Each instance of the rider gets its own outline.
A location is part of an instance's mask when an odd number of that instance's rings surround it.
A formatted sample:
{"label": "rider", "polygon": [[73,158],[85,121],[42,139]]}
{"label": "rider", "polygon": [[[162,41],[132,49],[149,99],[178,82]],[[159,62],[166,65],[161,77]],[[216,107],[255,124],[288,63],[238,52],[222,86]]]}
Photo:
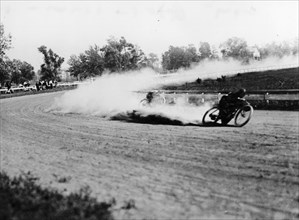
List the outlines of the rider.
{"label": "rider", "polygon": [[154,93],[152,92],[148,92],[146,96],[146,99],[148,103],[151,103],[154,97]]}
{"label": "rider", "polygon": [[241,103],[243,103],[245,99],[244,98],[246,93],[246,89],[242,88],[235,92],[231,92],[227,95],[225,95],[220,99],[219,103],[219,107],[220,113],[219,111],[220,118],[221,116],[225,116],[228,114],[238,106],[243,104]]}

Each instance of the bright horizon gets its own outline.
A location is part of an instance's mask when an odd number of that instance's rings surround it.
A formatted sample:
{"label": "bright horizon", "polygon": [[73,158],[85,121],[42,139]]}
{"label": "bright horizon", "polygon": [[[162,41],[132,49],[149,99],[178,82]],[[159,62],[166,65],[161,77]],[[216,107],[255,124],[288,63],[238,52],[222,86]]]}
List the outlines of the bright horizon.
{"label": "bright horizon", "polygon": [[1,1],[1,22],[4,26],[5,34],[12,34],[12,48],[6,53],[10,59],[18,59],[30,63],[37,71],[43,62],[43,55],[36,49],[42,45],[51,49],[60,56],[65,58],[62,68],[67,68],[67,62],[71,55],[78,55],[86,50],[91,46],[96,44],[101,47],[107,43],[107,39],[111,36],[118,38],[122,36],[129,42],[138,45],[146,55],[152,52],[160,56],[171,46],[186,46],[192,43],[198,49],[199,43],[204,41],[216,46],[231,37],[239,37],[245,39],[249,46],[262,45],[273,42],[291,41],[298,37],[298,1],[218,1],[214,2],[202,1],[109,1]]}

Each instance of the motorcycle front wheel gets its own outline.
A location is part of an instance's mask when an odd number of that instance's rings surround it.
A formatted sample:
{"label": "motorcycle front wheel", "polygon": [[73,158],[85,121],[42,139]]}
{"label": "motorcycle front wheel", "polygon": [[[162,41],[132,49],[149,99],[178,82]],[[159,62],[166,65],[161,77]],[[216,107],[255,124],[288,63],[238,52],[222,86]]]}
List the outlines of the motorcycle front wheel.
{"label": "motorcycle front wheel", "polygon": [[251,118],[251,117],[253,113],[253,107],[249,105],[245,106],[244,106],[239,109],[236,114],[235,119],[235,125],[239,127],[241,127],[247,124]]}
{"label": "motorcycle front wheel", "polygon": [[147,99],[144,99],[140,101],[139,105],[142,107],[149,106],[149,103]]}

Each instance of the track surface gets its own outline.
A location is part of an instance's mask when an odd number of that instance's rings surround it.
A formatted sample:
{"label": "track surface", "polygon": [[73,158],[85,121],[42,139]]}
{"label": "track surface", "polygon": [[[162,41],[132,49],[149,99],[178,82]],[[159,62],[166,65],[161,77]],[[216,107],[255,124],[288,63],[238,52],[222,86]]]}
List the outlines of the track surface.
{"label": "track surface", "polygon": [[[91,187],[92,195],[105,202],[115,197],[117,204],[113,213],[116,219],[208,219],[298,219],[299,208],[298,116],[298,112],[266,111],[255,111],[251,121],[243,128],[227,127],[183,126],[142,124],[74,114],[56,114],[45,111],[51,104],[54,98],[63,93],[54,93],[20,97],[0,100],[1,107],[1,169],[13,175],[29,171],[40,178],[39,182],[44,186],[55,187],[68,193],[87,185]],[[135,201],[136,208],[124,210],[117,209],[131,199]]]}

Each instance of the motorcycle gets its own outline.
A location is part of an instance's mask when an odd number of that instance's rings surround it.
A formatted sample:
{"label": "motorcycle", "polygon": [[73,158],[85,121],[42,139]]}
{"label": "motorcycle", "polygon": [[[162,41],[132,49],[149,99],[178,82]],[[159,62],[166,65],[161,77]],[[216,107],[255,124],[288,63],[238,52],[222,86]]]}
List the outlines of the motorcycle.
{"label": "motorcycle", "polygon": [[140,105],[143,106],[144,106],[161,105],[166,103],[166,100],[164,96],[163,96],[158,92],[149,92],[146,96],[146,98],[145,98],[140,101]]}
{"label": "motorcycle", "polygon": [[241,127],[247,124],[251,118],[251,117],[253,113],[253,108],[250,104],[250,103],[243,99],[240,103],[236,104],[236,106],[231,107],[225,110],[220,111],[220,109],[219,104],[217,104],[207,111],[204,115],[202,121],[203,124],[217,124],[220,120],[222,125],[226,125],[233,119],[234,119],[234,123],[236,127]]}

